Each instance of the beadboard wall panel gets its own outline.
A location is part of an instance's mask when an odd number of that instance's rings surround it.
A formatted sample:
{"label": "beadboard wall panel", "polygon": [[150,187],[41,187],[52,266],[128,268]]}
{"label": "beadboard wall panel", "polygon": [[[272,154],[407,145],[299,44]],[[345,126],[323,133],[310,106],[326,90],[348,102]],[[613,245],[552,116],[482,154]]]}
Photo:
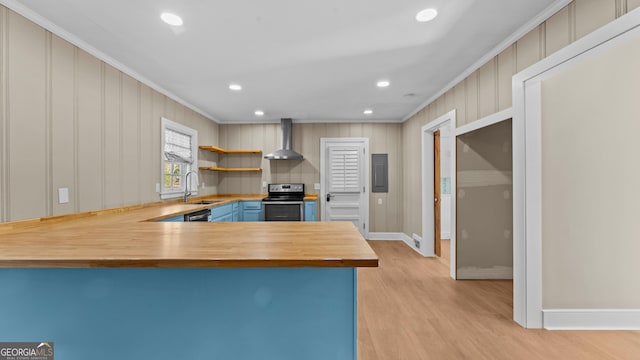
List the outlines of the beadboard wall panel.
{"label": "beadboard wall panel", "polygon": [[580,38],[598,28],[608,23],[616,18],[616,0],[575,0],[575,24],[576,38]]}
{"label": "beadboard wall panel", "polygon": [[512,106],[512,77],[516,72],[515,50],[516,51],[515,45],[512,45],[499,54],[497,58],[498,67],[497,72],[497,84],[498,88],[497,95],[498,110],[503,110]]}
{"label": "beadboard wall panel", "polygon": [[[160,135],[161,117],[165,117],[198,130],[200,144],[218,144],[218,124],[163,95],[4,7],[0,7],[0,130],[2,153],[0,157],[0,221],[11,221],[158,201],[155,185],[161,181],[160,168],[161,156]],[[216,193],[218,176],[207,172],[200,174],[199,179],[204,186],[199,189],[199,195]],[[58,188],[69,188],[69,203],[58,204]]]}
{"label": "beadboard wall panel", "polygon": [[7,182],[8,172],[7,165],[9,162],[8,156],[9,154],[8,117],[9,119],[7,102],[8,86],[8,54],[7,50],[8,36],[8,23],[9,11],[4,7],[0,6],[0,222],[4,219],[8,213],[9,201],[8,180]]}
{"label": "beadboard wall panel", "polygon": [[[511,107],[511,77],[518,72],[622,15],[640,6],[640,0],[575,0],[517,41],[452,88],[453,100],[449,102],[450,90],[419,111],[402,125],[403,183],[403,195],[404,207],[403,232],[410,236],[414,233],[421,234],[421,176],[420,172],[421,162],[420,145],[420,127],[453,109],[457,111],[457,127],[465,125],[485,116]],[[462,228],[466,224],[457,224]]]}
{"label": "beadboard wall panel", "polygon": [[68,129],[74,129],[74,85],[75,75],[73,58],[75,51],[72,45],[53,34],[51,46],[52,51],[51,64],[52,74],[51,81],[51,106],[52,118],[51,135],[52,151],[51,156],[52,180],[50,185],[52,194],[52,215],[58,215],[73,212],[74,208],[73,202],[61,204],[57,201],[57,188],[75,188],[74,165],[74,132]]}
{"label": "beadboard wall panel", "polygon": [[105,104],[103,114],[103,135],[105,151],[102,163],[104,166],[104,198],[102,200],[106,208],[122,206],[123,202],[122,185],[120,181],[122,152],[121,135],[121,76],[119,71],[111,66],[105,65],[102,66],[103,100]]}
{"label": "beadboard wall panel", "polygon": [[10,196],[7,200],[9,205],[9,212],[22,219],[32,213],[42,217],[47,213],[46,198],[46,185],[43,180],[46,179],[46,157],[47,153],[46,140],[46,98],[47,58],[46,35],[44,30],[20,16],[10,13],[8,19],[8,90],[7,96],[8,116],[7,136],[8,148],[8,181]]}

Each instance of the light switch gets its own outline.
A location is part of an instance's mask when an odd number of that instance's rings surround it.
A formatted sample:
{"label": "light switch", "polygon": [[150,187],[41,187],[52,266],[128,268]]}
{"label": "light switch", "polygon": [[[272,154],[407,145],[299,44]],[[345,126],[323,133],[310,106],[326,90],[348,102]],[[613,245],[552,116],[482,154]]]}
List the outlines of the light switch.
{"label": "light switch", "polygon": [[58,195],[59,199],[58,200],[59,204],[62,204],[69,203],[69,193],[68,188],[59,188],[58,191]]}
{"label": "light switch", "polygon": [[378,205],[382,205],[382,198],[378,198]]}
{"label": "light switch", "polygon": [[160,193],[160,183],[156,183],[155,188],[156,193]]}
{"label": "light switch", "polygon": [[267,182],[265,181],[262,182],[262,187],[265,188],[267,187]]}

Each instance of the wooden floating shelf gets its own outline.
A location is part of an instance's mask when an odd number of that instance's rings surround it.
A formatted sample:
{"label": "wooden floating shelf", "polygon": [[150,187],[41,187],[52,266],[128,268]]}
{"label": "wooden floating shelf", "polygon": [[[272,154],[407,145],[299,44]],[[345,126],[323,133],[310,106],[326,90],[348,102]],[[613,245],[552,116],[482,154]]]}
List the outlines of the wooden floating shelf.
{"label": "wooden floating shelf", "polygon": [[217,153],[224,154],[261,154],[263,150],[231,150],[225,149],[215,146],[199,146],[200,149],[206,150]]}
{"label": "wooden floating shelf", "polygon": [[259,172],[263,170],[260,168],[230,168],[210,167],[199,167],[200,170],[218,171],[223,172]]}

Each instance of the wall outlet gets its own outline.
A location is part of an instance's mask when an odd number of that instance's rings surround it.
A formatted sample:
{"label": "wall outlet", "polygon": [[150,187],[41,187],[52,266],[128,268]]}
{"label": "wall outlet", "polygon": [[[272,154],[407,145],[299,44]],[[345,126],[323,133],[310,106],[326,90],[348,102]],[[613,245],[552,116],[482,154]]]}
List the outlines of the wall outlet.
{"label": "wall outlet", "polygon": [[160,183],[156,183],[155,186],[155,191],[156,193],[160,193]]}
{"label": "wall outlet", "polygon": [[205,184],[204,180],[201,184],[201,188],[204,189],[205,189]]}
{"label": "wall outlet", "polygon": [[382,198],[378,198],[378,202],[377,200],[378,205],[382,205]]}
{"label": "wall outlet", "polygon": [[414,233],[413,235],[412,233],[412,238],[414,242],[415,247],[419,249],[420,249],[421,243],[422,238],[418,235]]}
{"label": "wall outlet", "polygon": [[62,204],[69,203],[69,193],[68,188],[59,188],[58,191],[58,200],[59,204]]}
{"label": "wall outlet", "polygon": [[267,182],[265,181],[262,182],[262,187],[266,189],[267,187]]}
{"label": "wall outlet", "polygon": [[319,183],[314,183],[314,190],[320,190],[321,188],[321,184]]}

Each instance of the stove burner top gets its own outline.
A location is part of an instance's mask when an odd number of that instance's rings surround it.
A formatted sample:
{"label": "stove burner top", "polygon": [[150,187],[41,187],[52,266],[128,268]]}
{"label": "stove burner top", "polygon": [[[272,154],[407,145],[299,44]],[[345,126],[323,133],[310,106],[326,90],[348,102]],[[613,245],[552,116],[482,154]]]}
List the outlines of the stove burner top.
{"label": "stove burner top", "polygon": [[304,184],[269,184],[268,189],[268,197],[264,198],[263,201],[270,202],[280,201],[278,202],[286,201],[303,201],[304,197]]}

